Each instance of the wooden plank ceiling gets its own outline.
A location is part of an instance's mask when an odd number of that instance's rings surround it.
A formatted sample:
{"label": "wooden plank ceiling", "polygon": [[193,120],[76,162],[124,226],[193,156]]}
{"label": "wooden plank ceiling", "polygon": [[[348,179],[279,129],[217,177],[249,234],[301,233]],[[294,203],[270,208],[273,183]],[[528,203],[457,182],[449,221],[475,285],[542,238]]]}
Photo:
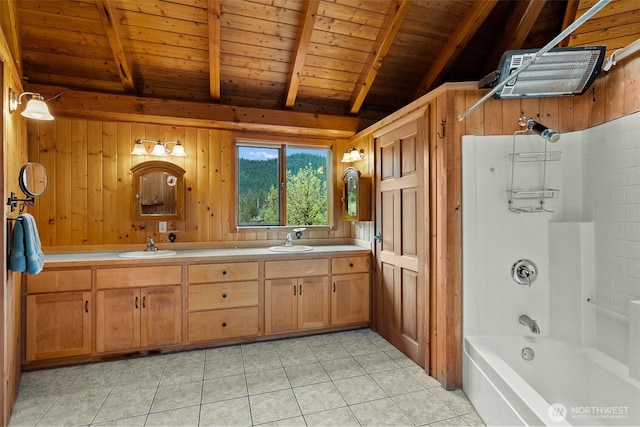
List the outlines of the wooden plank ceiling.
{"label": "wooden plank ceiling", "polygon": [[496,67],[503,50],[540,47],[561,31],[566,12],[576,13],[575,1],[528,0],[516,1],[494,0],[122,0],[12,0],[15,5],[16,24],[25,80],[29,83],[67,87],[72,89],[117,94],[134,94],[145,97],[338,115],[356,115],[367,121],[381,118],[444,82],[478,80]]}

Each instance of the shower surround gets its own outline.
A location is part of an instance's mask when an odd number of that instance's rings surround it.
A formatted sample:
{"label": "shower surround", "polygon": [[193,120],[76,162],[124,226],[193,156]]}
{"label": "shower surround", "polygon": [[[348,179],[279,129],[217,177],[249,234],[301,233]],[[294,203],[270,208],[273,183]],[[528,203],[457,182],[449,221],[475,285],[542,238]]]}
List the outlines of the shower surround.
{"label": "shower surround", "polygon": [[[545,200],[544,208],[554,212],[532,213],[513,213],[508,210],[508,190],[511,184],[511,160],[513,136],[464,136],[463,141],[463,268],[464,388],[488,424],[532,423],[526,410],[518,414],[517,405],[510,401],[505,407],[480,397],[485,392],[480,384],[491,375],[479,368],[493,358],[503,361],[493,365],[510,367],[498,353],[484,357],[479,349],[494,349],[483,337],[499,337],[500,342],[513,339],[513,347],[509,352],[525,363],[524,372],[550,358],[542,354],[527,362],[519,356],[525,342],[541,351],[563,345],[562,354],[572,354],[567,348],[574,348],[576,359],[590,361],[609,372],[621,385],[587,393],[591,397],[583,399],[578,389],[563,396],[543,396],[536,415],[538,423],[605,424],[631,425],[640,423],[640,414],[636,404],[615,416],[609,413],[577,414],[585,408],[626,407],[627,397],[615,392],[626,388],[633,402],[640,401],[640,218],[640,112],[584,131],[563,134],[558,143],[547,143],[547,150],[561,151],[561,160],[546,162],[545,187],[559,189],[559,197]],[[540,187],[542,167],[539,162],[514,163],[514,188]],[[511,265],[521,259],[529,259],[538,266],[538,279],[530,286],[516,284],[511,277]],[[535,135],[516,136],[515,152],[544,152],[545,140]],[[537,336],[517,320],[524,314],[537,321],[541,333]],[[584,363],[575,363],[577,378],[595,370]],[[567,412],[560,417],[551,404],[563,402]],[[511,374],[498,373],[501,380],[488,380],[495,387]],[[538,200],[516,200],[520,207],[530,202],[537,206]],[[515,394],[500,390],[501,396],[523,395],[519,390]],[[536,380],[524,378],[528,387]],[[541,395],[541,383],[534,390]]]}

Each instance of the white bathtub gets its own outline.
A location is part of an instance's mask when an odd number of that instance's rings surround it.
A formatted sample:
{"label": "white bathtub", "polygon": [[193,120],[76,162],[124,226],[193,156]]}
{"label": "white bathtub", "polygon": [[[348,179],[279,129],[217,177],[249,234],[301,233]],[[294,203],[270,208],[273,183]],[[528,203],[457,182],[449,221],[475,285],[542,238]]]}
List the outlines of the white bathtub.
{"label": "white bathtub", "polygon": [[[487,425],[619,425],[640,426],[640,382],[629,377],[627,367],[597,351],[563,343],[548,337],[472,337],[465,337],[463,364],[463,388],[471,402]],[[532,361],[525,360],[521,353],[524,347],[532,348],[536,355]]]}

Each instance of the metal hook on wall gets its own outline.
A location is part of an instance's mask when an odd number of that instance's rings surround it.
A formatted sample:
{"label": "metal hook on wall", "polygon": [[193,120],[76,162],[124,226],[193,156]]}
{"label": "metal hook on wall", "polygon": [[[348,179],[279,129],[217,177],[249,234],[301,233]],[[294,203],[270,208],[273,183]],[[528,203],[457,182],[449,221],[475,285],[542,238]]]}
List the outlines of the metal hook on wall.
{"label": "metal hook on wall", "polygon": [[445,135],[445,127],[446,119],[442,119],[441,121],[440,119],[440,125],[442,132],[442,134],[439,134],[441,133],[437,131],[437,134],[440,139],[444,139]]}

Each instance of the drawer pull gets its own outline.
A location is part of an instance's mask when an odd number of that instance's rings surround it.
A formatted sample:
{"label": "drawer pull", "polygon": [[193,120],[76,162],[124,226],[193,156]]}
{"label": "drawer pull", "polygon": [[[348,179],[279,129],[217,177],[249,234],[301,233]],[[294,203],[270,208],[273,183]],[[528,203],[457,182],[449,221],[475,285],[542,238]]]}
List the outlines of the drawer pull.
{"label": "drawer pull", "polygon": [[225,292],[223,295],[222,293],[222,298],[225,299],[227,298],[227,294]]}
{"label": "drawer pull", "polygon": [[227,271],[225,270],[223,270],[222,273],[222,275],[226,276],[227,275]]}
{"label": "drawer pull", "polygon": [[226,321],[225,323],[224,321],[222,324],[222,327],[226,327],[227,325]]}

